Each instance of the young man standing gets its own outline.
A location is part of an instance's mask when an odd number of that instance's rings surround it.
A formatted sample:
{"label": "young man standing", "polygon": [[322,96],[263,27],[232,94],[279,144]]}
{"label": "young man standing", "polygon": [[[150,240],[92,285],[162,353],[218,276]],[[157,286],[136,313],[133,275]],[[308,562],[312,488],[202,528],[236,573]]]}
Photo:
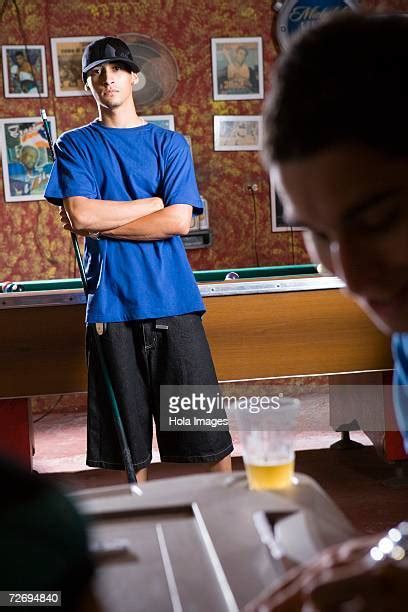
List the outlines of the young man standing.
{"label": "young man standing", "polygon": [[[132,93],[139,71],[126,44],[113,36],[93,41],[84,51],[82,68],[85,87],[90,90],[98,106],[99,117],[89,124],[62,134],[55,145],[56,158],[45,196],[52,203],[61,206],[61,218],[65,229],[87,236],[84,257],[89,290],[87,309],[87,324],[96,324],[126,431],[134,466],[139,481],[144,480],[151,459],[152,417],[156,424],[156,431],[162,462],[207,462],[212,470],[230,471],[231,436],[227,431],[197,432],[161,432],[159,424],[160,385],[217,385],[217,378],[200,318],[205,309],[180,237],[189,231],[192,213],[200,213],[202,209],[188,144],[181,135],[148,123],[137,115]],[[113,469],[124,469],[109,404],[92,338],[88,335],[89,351],[88,417],[88,465]]]}
{"label": "young man standing", "polygon": [[[283,201],[288,224],[306,226],[305,240],[310,256],[344,280],[350,293],[381,330],[393,334],[393,347],[395,360],[394,399],[400,429],[408,450],[408,123],[406,119],[408,104],[408,18],[403,16],[373,16],[350,14],[312,29],[299,38],[278,62],[270,98],[265,110],[265,154]],[[313,610],[398,611],[403,609],[408,596],[407,538],[401,537],[397,559],[405,559],[401,563],[388,561],[379,566],[366,560],[369,549],[381,536],[369,540],[351,542],[327,552],[308,567],[291,572],[281,586],[247,607],[248,611],[296,612],[307,609]],[[391,540],[382,543],[375,557],[387,559],[394,547]],[[408,522],[400,532],[408,533]]]}

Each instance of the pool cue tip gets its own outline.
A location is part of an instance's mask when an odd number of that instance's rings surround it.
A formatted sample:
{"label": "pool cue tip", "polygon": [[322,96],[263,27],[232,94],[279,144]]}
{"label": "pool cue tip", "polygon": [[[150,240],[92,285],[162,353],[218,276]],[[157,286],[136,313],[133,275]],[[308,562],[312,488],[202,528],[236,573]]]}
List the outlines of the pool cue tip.
{"label": "pool cue tip", "polygon": [[134,483],[130,483],[129,486],[129,491],[131,495],[143,496],[143,492],[142,490],[138,485]]}

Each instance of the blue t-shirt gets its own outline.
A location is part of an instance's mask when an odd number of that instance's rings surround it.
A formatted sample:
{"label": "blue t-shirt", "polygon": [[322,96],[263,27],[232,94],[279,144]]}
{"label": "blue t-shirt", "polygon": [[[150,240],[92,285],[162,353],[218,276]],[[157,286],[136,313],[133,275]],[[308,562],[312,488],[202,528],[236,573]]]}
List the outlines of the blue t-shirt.
{"label": "blue t-shirt", "polygon": [[[198,191],[189,146],[183,135],[152,124],[131,128],[110,128],[97,121],[65,133],[58,139],[55,148],[56,158],[44,196],[49,202],[61,206],[65,197],[82,196],[94,199],[124,201],[159,196],[166,206],[174,204],[191,204],[195,213],[201,213],[202,205]],[[174,236],[163,240],[145,241],[119,240],[104,238],[98,241],[87,237],[85,243],[84,264],[89,287],[87,322],[112,322],[163,317],[195,312],[204,312],[205,309],[180,236]]]}
{"label": "blue t-shirt", "polygon": [[393,389],[394,405],[397,422],[403,439],[406,452],[408,452],[408,333],[399,333],[393,335],[392,342],[392,347],[394,359],[394,368]]}

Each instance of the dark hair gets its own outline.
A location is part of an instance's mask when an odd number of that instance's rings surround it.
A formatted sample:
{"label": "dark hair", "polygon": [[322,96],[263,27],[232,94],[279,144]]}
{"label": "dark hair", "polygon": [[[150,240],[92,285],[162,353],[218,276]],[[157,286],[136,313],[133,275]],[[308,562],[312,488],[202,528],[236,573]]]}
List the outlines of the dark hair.
{"label": "dark hair", "polygon": [[361,143],[382,151],[391,156],[408,156],[408,18],[401,15],[368,15],[349,13],[326,22],[301,34],[278,60],[273,75],[272,92],[265,106],[265,136],[264,147],[266,162],[294,160],[314,154],[330,147],[350,143]]}

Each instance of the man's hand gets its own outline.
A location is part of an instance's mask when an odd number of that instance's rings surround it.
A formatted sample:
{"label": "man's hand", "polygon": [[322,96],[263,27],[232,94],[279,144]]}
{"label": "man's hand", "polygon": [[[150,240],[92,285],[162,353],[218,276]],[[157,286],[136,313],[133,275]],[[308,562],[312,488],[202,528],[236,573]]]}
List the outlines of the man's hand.
{"label": "man's hand", "polygon": [[310,593],[309,598],[312,604],[310,610],[322,611],[357,612],[400,612],[405,609],[408,592],[408,567],[389,561],[385,561],[368,568],[360,561],[342,569],[334,569],[323,574],[319,580],[313,587]]}
{"label": "man's hand", "polygon": [[399,612],[404,608],[408,593],[408,568],[391,562],[386,562],[369,566],[364,559],[372,546],[378,542],[380,536],[376,535],[348,541],[341,545],[328,549],[306,566],[290,570],[279,585],[272,589],[268,589],[252,602],[245,607],[245,612],[347,612],[351,610],[355,612]]}

